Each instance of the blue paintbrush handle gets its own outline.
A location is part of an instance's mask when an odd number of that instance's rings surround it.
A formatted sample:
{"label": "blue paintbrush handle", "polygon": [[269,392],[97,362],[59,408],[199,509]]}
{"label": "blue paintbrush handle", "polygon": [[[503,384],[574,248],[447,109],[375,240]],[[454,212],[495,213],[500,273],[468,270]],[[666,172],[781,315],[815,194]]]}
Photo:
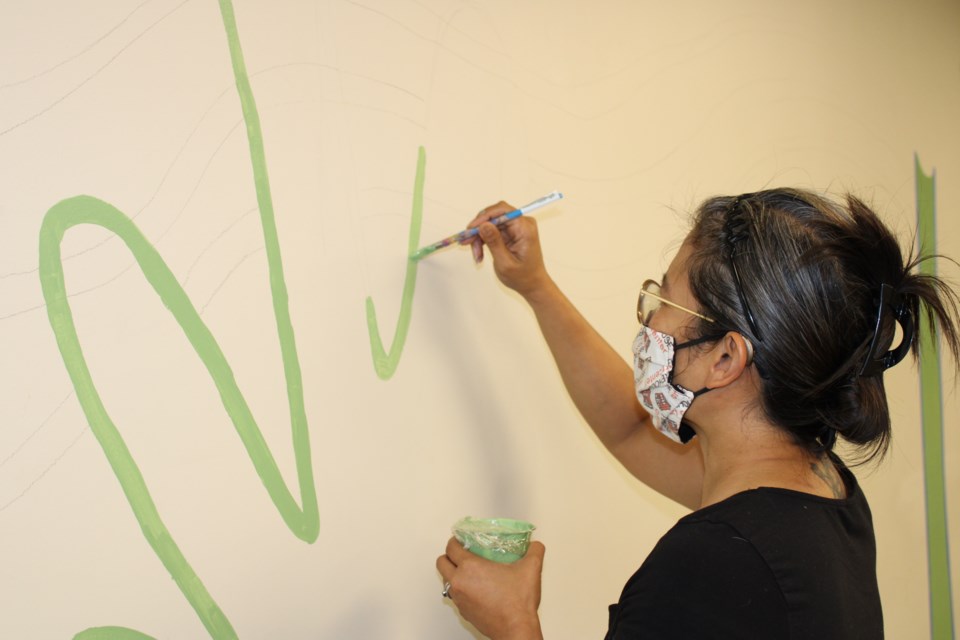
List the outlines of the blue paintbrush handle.
{"label": "blue paintbrush handle", "polygon": [[[508,212],[490,220],[491,224],[498,226],[563,198],[561,193],[555,191],[518,209]],[[444,247],[462,242],[479,234],[478,227],[474,227],[450,236],[420,249],[410,256],[413,260],[418,260]]]}

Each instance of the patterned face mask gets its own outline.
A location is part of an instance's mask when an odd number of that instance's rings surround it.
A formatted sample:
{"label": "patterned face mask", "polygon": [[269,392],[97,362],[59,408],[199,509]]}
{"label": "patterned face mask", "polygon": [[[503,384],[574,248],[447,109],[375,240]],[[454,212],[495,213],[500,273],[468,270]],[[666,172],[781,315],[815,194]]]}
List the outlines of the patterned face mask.
{"label": "patterned face mask", "polygon": [[676,351],[708,341],[709,336],[677,344],[673,337],[643,325],[633,344],[635,387],[638,399],[650,415],[656,428],[669,438],[679,443],[687,443],[696,434],[683,420],[683,416],[695,398],[710,390],[706,388],[694,392],[672,382]]}

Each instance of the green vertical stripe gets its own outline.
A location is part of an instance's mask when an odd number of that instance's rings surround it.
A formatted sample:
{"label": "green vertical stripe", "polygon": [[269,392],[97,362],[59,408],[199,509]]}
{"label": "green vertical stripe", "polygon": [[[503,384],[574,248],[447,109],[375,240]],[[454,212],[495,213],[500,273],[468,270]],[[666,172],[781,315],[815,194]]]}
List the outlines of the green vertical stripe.
{"label": "green vertical stripe", "polygon": [[[953,639],[954,635],[947,528],[943,440],[942,382],[938,336],[922,329],[927,325],[921,323],[920,348],[921,400],[927,533],[931,628],[931,637],[935,640]],[[922,254],[931,255],[936,254],[935,201],[935,171],[928,176],[923,172],[919,158],[915,156],[916,187],[920,250]],[[920,265],[921,274],[936,275],[936,260],[927,260]]]}

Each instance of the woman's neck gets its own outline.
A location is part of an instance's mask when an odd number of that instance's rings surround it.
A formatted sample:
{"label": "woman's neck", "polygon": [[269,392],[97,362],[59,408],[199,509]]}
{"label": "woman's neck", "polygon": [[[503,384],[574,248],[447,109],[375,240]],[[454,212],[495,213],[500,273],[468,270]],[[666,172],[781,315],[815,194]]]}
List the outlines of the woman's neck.
{"label": "woman's neck", "polygon": [[826,454],[816,455],[796,445],[779,429],[770,425],[743,425],[740,433],[700,434],[704,465],[704,476],[701,507],[716,503],[740,492],[761,487],[784,488],[827,498],[846,498],[846,490],[838,470]]}

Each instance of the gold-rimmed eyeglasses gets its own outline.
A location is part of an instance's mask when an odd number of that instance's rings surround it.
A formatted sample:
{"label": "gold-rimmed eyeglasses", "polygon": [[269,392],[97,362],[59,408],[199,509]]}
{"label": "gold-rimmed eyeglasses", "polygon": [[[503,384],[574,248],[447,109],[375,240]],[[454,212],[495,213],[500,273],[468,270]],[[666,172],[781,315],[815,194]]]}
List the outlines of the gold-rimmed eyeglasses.
{"label": "gold-rimmed eyeglasses", "polygon": [[661,294],[661,285],[654,280],[648,279],[642,285],[637,304],[637,314],[639,322],[643,325],[647,324],[655,311],[663,304],[671,306],[712,323],[716,321],[696,311],[695,311],[664,298]]}

